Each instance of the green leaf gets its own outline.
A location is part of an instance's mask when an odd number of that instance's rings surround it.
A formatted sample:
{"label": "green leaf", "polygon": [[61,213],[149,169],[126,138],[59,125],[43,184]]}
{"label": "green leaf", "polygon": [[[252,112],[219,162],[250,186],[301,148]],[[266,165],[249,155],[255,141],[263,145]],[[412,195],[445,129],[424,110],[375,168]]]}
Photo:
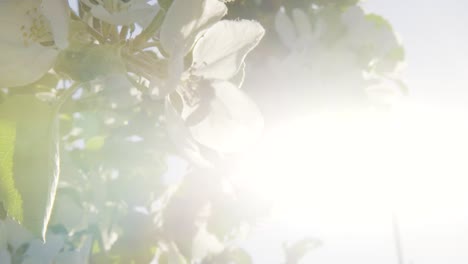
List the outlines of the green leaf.
{"label": "green leaf", "polygon": [[372,22],[377,26],[380,28],[385,28],[389,29],[393,31],[391,24],[384,18],[382,16],[375,14],[367,14],[366,17],[367,20]]}
{"label": "green leaf", "polygon": [[91,151],[95,151],[100,150],[103,146],[106,140],[106,137],[104,136],[96,136],[91,138],[86,141],[86,149]]}
{"label": "green leaf", "polygon": [[174,0],[159,0],[158,3],[161,7],[162,8],[165,10],[168,10],[171,5],[173,1]]}
{"label": "green leaf", "polygon": [[4,158],[1,163],[0,197],[8,214],[19,222],[36,236],[45,239],[45,233],[52,209],[59,175],[58,138],[58,121],[55,108],[46,103],[40,101],[32,95],[10,97],[0,104],[0,132],[1,136],[0,152]]}
{"label": "green leaf", "polygon": [[16,126],[14,122],[0,119],[0,203],[5,211],[12,217],[21,221],[23,219],[22,202],[21,196],[15,186],[13,175],[13,166],[14,146],[16,138]]}

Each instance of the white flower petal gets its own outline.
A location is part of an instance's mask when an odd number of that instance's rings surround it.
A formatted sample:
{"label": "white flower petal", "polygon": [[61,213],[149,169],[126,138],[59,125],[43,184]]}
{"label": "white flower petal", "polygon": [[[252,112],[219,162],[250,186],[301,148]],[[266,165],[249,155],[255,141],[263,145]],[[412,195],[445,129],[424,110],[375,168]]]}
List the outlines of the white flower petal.
{"label": "white flower petal", "polygon": [[229,78],[229,82],[233,83],[236,87],[241,88],[244,82],[246,73],[245,70],[246,65],[244,61],[241,66],[238,72],[230,79]]}
{"label": "white flower petal", "polygon": [[123,11],[111,13],[102,6],[100,5],[96,5],[91,8],[91,12],[93,16],[101,20],[110,24],[117,25],[130,25],[136,23],[141,23],[145,21],[149,20],[156,15],[159,10],[159,5],[150,5],[146,3],[138,4],[131,5],[127,11]]}
{"label": "white flower petal", "polygon": [[211,167],[211,163],[206,160],[201,154],[199,147],[193,139],[187,127],[185,126],[184,121],[174,108],[169,97],[166,97],[165,104],[165,115],[166,127],[169,136],[177,148],[181,151],[182,155],[199,166],[206,168]]}
{"label": "white flower petal", "polygon": [[[0,49],[2,52],[0,55],[0,60],[2,63],[0,66],[0,88],[19,86],[26,85],[38,80],[52,68],[58,55],[58,51],[50,48],[43,47],[38,44],[32,44],[27,48],[10,45],[6,45],[0,42]],[[13,53],[18,54],[16,58],[11,58]]]}
{"label": "white flower petal", "polygon": [[164,49],[167,53],[171,54],[180,49],[184,55],[189,52],[202,31],[221,19],[227,12],[227,8],[225,4],[217,0],[174,0],[167,13],[161,28],[161,43]]}
{"label": "white flower petal", "polygon": [[164,97],[165,96],[174,91],[181,80],[181,78],[184,72],[185,67],[184,60],[184,56],[180,51],[176,51],[169,59],[168,72],[169,77],[166,85],[165,90],[162,91]]}
{"label": "white flower petal", "polygon": [[69,24],[69,6],[67,0],[42,0],[41,8],[42,12],[49,22],[55,43],[60,49],[64,49],[68,46]]}
{"label": "white flower petal", "polygon": [[280,39],[285,46],[291,49],[293,49],[295,45],[296,39],[297,41],[297,36],[295,27],[293,23],[286,13],[286,12],[283,6],[277,13],[275,19],[275,27],[276,31],[278,34]]}
{"label": "white flower petal", "polygon": [[247,147],[255,142],[261,135],[263,128],[263,120],[262,116],[254,102],[241,90],[229,82],[219,81],[213,81],[211,84],[216,96],[210,103],[208,115],[200,122],[189,126],[190,133],[196,141],[205,146],[223,153],[228,153],[237,152]]}
{"label": "white flower petal", "polygon": [[307,43],[312,37],[312,28],[311,23],[306,13],[303,11],[299,9],[294,9],[292,12],[294,23],[295,23],[299,39],[305,42],[302,44],[307,44]]}
{"label": "white flower petal", "polygon": [[38,43],[37,36],[31,34],[31,26],[37,31],[48,33],[46,32],[51,29],[37,21],[48,22],[44,16],[40,11],[39,1],[16,1],[11,0],[0,2],[0,32],[3,32],[0,36],[0,63],[0,88],[19,86],[25,85],[33,82],[41,78],[53,65],[58,54],[58,50],[52,46],[44,46]]}
{"label": "white flower petal", "polygon": [[239,70],[247,54],[259,43],[265,32],[262,26],[257,22],[244,20],[234,21],[223,20],[213,25],[197,43],[193,51],[193,74],[210,79],[216,79],[227,80],[235,75]]}

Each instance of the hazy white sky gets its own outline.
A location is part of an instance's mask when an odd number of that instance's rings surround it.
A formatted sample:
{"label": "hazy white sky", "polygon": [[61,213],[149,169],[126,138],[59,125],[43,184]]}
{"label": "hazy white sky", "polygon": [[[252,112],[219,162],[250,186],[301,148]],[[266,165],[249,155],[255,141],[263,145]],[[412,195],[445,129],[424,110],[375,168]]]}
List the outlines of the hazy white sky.
{"label": "hazy white sky", "polygon": [[[409,105],[415,107],[420,115],[430,122],[432,113],[441,113],[434,126],[447,115],[456,113],[458,117],[452,127],[447,129],[444,135],[450,137],[450,129],[457,129],[457,122],[467,124],[468,120],[468,18],[468,1],[458,0],[368,0],[363,5],[367,11],[382,15],[389,20],[402,39],[405,47],[407,64],[404,75],[411,93],[407,100]],[[341,205],[319,207],[326,202],[327,197],[322,197],[323,200],[311,201],[310,210],[306,215],[294,216],[294,209],[288,216],[264,225],[245,245],[253,252],[255,263],[270,264],[280,263],[281,240],[294,240],[306,235],[314,236],[324,241],[324,246],[309,255],[302,263],[327,264],[397,264],[392,234],[391,214],[385,208],[367,207],[372,212],[364,214],[354,211],[352,205],[347,209],[345,196]],[[417,202],[404,209],[400,218],[406,264],[468,264],[468,194],[468,183],[467,176],[453,177],[444,174],[442,170],[438,177],[431,180],[435,185],[429,189],[425,187],[426,182],[421,182],[421,189],[426,189],[424,206],[418,206]],[[438,153],[437,155],[453,155],[460,158],[461,153]],[[414,190],[415,201],[418,201],[419,190]],[[443,140],[442,136],[435,140]]]}
{"label": "hazy white sky", "polygon": [[[414,104],[422,105],[421,109],[450,109],[451,113],[457,112],[460,117],[458,122],[466,124],[468,120],[468,49],[468,17],[466,13],[468,9],[468,1],[450,0],[441,1],[431,0],[368,0],[364,5],[367,10],[383,15],[390,21],[403,40],[407,56],[406,78],[411,91],[410,101]],[[413,221],[402,219],[402,226],[406,248],[406,258],[415,264],[422,263],[426,264],[447,263],[456,264],[468,263],[468,208],[467,197],[463,194],[466,188],[458,189],[453,186],[467,186],[466,173],[463,178],[455,181],[448,188],[452,188],[453,197],[443,202],[434,204],[432,208],[428,208],[420,214],[419,221]],[[434,192],[432,196],[447,195],[442,192]],[[447,177],[445,181],[451,181],[447,175],[440,175],[440,178]]]}
{"label": "hazy white sky", "polygon": [[466,107],[468,100],[468,19],[466,13],[468,9],[468,1],[446,0],[442,1],[430,0],[368,0],[363,4],[367,10],[382,15],[388,19],[402,38],[406,50],[407,60],[406,78],[412,92],[412,99],[422,103],[445,107],[456,106]]}

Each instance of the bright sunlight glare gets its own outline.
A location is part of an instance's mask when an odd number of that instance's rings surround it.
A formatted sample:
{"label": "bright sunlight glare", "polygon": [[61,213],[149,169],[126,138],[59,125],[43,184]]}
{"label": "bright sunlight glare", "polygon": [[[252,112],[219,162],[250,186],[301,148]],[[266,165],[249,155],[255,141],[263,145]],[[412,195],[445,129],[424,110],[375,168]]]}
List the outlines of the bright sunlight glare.
{"label": "bright sunlight glare", "polygon": [[466,160],[468,148],[467,132],[468,128],[462,118],[452,114],[433,111],[412,109],[384,115],[378,113],[368,114],[315,114],[286,123],[266,135],[257,150],[247,157],[237,173],[240,181],[254,189],[255,193],[272,202],[274,206],[274,217],[285,217],[291,214],[297,215],[298,210],[306,219],[310,208],[335,212],[337,217],[351,214],[359,214],[363,217],[384,213],[398,212],[403,215],[407,212],[428,209],[437,204],[458,201],[462,202],[460,197],[455,197],[464,187],[467,171]]}

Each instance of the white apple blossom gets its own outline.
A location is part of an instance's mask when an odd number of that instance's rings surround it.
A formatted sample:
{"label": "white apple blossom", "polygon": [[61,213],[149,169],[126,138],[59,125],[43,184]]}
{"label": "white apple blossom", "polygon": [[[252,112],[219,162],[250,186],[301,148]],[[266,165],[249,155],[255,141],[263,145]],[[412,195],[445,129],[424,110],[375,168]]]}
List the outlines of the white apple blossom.
{"label": "white apple blossom", "polygon": [[169,74],[169,82],[167,86],[172,89],[177,85],[184,70],[183,59],[192,48],[196,41],[205,30],[226,15],[227,9],[225,4],[216,0],[198,0],[188,1],[174,0],[167,13],[161,28],[160,37],[161,44],[164,50],[170,55]]}
{"label": "white apple blossom", "polygon": [[292,14],[292,20],[286,13],[284,7],[280,8],[275,17],[275,27],[279,37],[282,43],[291,50],[307,49],[313,47],[317,40],[321,31],[320,27],[316,30],[312,30],[312,27],[308,17],[302,10],[298,9],[293,9]]}
{"label": "white apple blossom", "polygon": [[178,0],[174,0],[167,13],[161,29],[160,38],[161,43],[165,51],[170,54],[172,58],[180,56],[184,56],[189,52],[200,36],[206,29],[221,19],[227,12],[227,8],[225,4],[217,0],[194,0],[190,1]]}
{"label": "white apple blossom", "polygon": [[52,68],[57,57],[60,51],[68,46],[68,2],[65,0],[5,0],[0,2],[0,60],[1,64],[0,69],[0,88],[19,86],[25,85],[33,82],[39,79]]}
{"label": "white apple blossom", "polygon": [[[185,141],[179,136],[183,134],[205,146],[222,153],[229,153],[238,151],[251,144],[259,137],[263,126],[263,120],[256,106],[242,90],[234,84],[243,72],[242,68],[245,57],[259,42],[265,33],[263,28],[258,22],[243,20],[237,21],[219,20],[226,14],[226,6],[222,2],[215,0],[199,0],[187,2],[180,0],[175,0],[168,12],[161,30],[161,43],[165,51],[170,54],[169,80],[166,86],[166,107],[167,117],[174,118],[167,123],[176,124],[183,124],[183,127],[175,127],[169,130],[177,133],[174,139],[176,144]],[[173,107],[171,96],[175,92],[182,98],[183,106],[179,114]],[[192,48],[192,65],[186,69],[184,62],[185,56]],[[187,144],[183,148],[188,148],[197,152],[195,143]]]}
{"label": "white apple blossom", "polygon": [[[399,44],[391,28],[378,18],[369,18],[359,6],[353,6],[343,11],[340,18],[345,30],[344,34],[332,43],[323,41],[325,35],[333,29],[317,15],[314,26],[307,14],[299,9],[293,9],[290,17],[282,7],[275,16],[275,29],[281,42],[289,51],[285,57],[274,57],[270,60],[269,69],[256,75],[267,76],[267,80],[259,81],[276,87],[293,86],[298,88],[307,96],[318,98],[319,103],[330,100],[337,101],[339,96],[353,104],[369,98],[371,103],[381,103],[383,99],[375,94],[376,89],[366,89],[367,76],[371,74],[363,74],[369,71],[362,62],[369,56],[373,59],[370,63],[376,65],[389,53],[399,48]],[[380,96],[387,94],[396,94],[399,90],[394,90],[383,92],[383,87],[378,88]],[[376,78],[377,74],[372,74]]]}

